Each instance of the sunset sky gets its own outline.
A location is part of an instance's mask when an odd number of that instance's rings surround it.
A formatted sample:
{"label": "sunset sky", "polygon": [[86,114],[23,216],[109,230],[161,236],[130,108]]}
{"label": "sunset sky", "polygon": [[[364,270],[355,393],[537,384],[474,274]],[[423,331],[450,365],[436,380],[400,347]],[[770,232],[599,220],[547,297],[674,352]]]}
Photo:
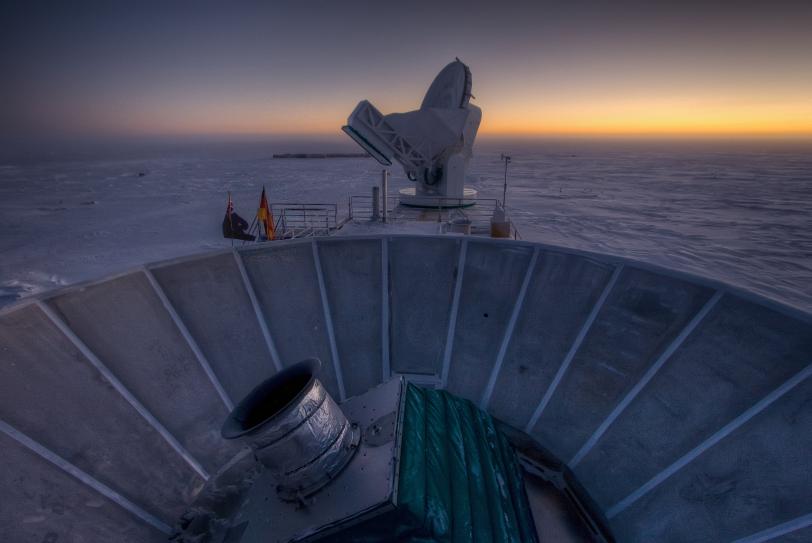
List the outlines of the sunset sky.
{"label": "sunset sky", "polygon": [[415,109],[436,72],[457,56],[472,68],[475,103],[483,109],[482,136],[660,135],[691,136],[812,136],[812,3],[777,0],[760,2],[436,2],[299,2],[22,2],[4,9],[0,22],[0,134],[5,140],[76,137],[224,135],[335,135],[359,100],[367,98],[385,113]]}

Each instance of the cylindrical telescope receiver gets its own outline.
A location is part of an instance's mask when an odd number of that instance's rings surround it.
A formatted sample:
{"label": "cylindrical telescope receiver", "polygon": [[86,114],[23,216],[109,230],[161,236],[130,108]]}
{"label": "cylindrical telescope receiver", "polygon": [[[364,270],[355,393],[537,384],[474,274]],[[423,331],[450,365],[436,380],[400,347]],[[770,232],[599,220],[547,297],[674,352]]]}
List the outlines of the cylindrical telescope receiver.
{"label": "cylindrical telescope receiver", "polygon": [[358,445],[360,433],[356,424],[351,424],[315,375],[322,364],[318,359],[308,359],[283,370],[260,384],[235,407],[224,423],[221,433],[225,439],[242,439],[252,447],[257,458],[273,475],[280,498],[293,501],[299,500],[316,492],[338,475],[351,459]]}

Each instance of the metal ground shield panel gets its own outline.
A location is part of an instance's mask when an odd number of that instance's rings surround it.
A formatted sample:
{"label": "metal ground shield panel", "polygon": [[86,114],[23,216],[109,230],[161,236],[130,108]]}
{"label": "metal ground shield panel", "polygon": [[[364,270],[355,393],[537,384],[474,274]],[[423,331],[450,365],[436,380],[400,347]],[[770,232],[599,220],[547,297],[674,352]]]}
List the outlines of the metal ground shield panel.
{"label": "metal ground shield panel", "polygon": [[489,408],[496,417],[519,428],[524,428],[535,410],[612,274],[613,267],[584,257],[548,251],[541,251],[526,296],[508,347],[502,367],[497,377]]}
{"label": "metal ground shield panel", "polygon": [[283,368],[314,356],[323,362],[320,378],[331,395],[340,399],[337,378],[331,354],[311,242],[307,241],[240,251],[241,256],[259,302],[271,336],[279,353]]}
{"label": "metal ground shield panel", "polygon": [[150,269],[171,303],[206,357],[214,372],[235,405],[259,383],[277,371],[265,343],[233,253],[229,252],[202,259],[189,260]]}
{"label": "metal ground shield panel", "polygon": [[550,400],[549,404],[530,433],[564,461],[569,461],[657,358],[711,297],[714,290],[646,271],[626,267],[621,274]]}
{"label": "metal ground shield panel", "polygon": [[235,453],[234,445],[223,443],[218,430],[228,411],[208,377],[143,273],[138,272],[119,277],[109,281],[70,291],[47,300],[55,312],[136,397],[183,445],[207,470],[214,471]]}
{"label": "metal ground shield panel", "polygon": [[3,541],[16,542],[106,541],[125,543],[164,543],[168,536],[131,515],[126,511],[0,432],[0,447],[3,459],[3,468],[0,472],[0,490],[2,497],[0,504],[0,523]]}
{"label": "metal ground shield panel", "polygon": [[394,237],[389,240],[389,268],[391,365],[393,372],[424,374],[440,377],[455,283],[458,272],[457,267],[461,240],[456,238],[430,238]]}
{"label": "metal ground shield panel", "polygon": [[[149,512],[170,523],[181,514],[202,486],[203,480],[163,438],[109,383],[49,320],[37,307],[33,305],[0,318],[0,419],[106,485],[115,487],[132,501],[142,504]],[[11,469],[7,464],[2,470]]]}
{"label": "metal ground shield panel", "polygon": [[478,403],[487,383],[497,355],[532,255],[532,248],[525,246],[505,246],[469,241],[467,249],[459,304],[451,355],[447,387],[452,392]]}
{"label": "metal ground shield panel", "polygon": [[812,326],[765,307],[726,295],[628,407],[576,469],[577,476],[590,487],[593,497],[604,507],[610,507],[762,398],[812,361]]}
{"label": "metal ground shield panel", "polygon": [[694,540],[731,541],[748,536],[780,523],[791,521],[809,513],[809,506],[812,500],[812,434],[809,430],[812,426],[812,379],[806,379],[743,426],[662,483],[610,521],[619,541],[685,541]]}
{"label": "metal ground shield panel", "polygon": [[381,240],[363,240],[319,241],[318,248],[335,335],[336,345],[341,363],[346,393],[348,397],[360,394],[383,381],[382,370],[382,283]]}

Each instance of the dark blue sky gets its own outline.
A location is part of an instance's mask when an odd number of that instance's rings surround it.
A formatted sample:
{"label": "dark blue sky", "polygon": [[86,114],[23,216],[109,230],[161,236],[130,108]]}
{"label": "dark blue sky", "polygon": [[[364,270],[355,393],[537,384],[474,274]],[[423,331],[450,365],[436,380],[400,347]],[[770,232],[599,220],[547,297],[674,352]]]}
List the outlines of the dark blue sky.
{"label": "dark blue sky", "polygon": [[812,2],[768,2],[470,2],[24,2],[5,7],[0,22],[0,135],[6,139],[208,134],[333,134],[361,98],[368,98],[385,112],[415,108],[437,70],[457,56],[472,67],[476,102],[484,109],[483,134],[812,134]]}

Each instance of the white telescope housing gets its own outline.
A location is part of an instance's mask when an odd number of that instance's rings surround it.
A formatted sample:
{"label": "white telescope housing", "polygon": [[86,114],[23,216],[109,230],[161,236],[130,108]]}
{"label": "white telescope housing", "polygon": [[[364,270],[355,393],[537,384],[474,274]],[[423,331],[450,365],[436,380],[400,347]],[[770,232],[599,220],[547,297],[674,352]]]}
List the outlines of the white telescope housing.
{"label": "white telescope housing", "polygon": [[384,115],[367,100],[360,101],[348,119],[348,124],[341,128],[382,165],[390,166],[395,160],[402,165],[409,179],[415,182],[415,188],[402,191],[401,202],[412,205],[452,207],[471,204],[476,191],[464,187],[466,171],[481,118],[481,109],[470,103],[472,82],[470,69],[457,59],[446,66],[436,77],[429,88],[419,110]]}

